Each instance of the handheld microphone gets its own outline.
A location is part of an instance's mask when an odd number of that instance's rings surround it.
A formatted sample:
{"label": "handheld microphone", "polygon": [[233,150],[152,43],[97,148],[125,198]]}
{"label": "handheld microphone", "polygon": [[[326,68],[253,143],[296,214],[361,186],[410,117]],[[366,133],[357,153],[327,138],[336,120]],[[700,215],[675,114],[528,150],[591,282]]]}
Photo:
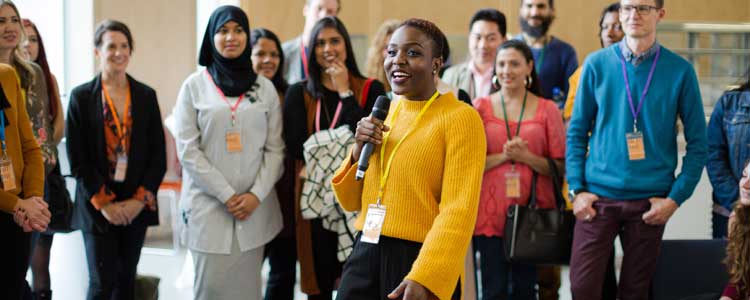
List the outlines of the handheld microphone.
{"label": "handheld microphone", "polygon": [[[363,179],[365,172],[369,166],[369,159],[375,147],[371,142],[366,142],[363,147],[359,158],[357,171],[355,177],[356,180],[358,181]],[[381,121],[385,120],[387,116],[390,104],[390,99],[385,96],[379,96],[376,100],[372,111],[371,116]]]}

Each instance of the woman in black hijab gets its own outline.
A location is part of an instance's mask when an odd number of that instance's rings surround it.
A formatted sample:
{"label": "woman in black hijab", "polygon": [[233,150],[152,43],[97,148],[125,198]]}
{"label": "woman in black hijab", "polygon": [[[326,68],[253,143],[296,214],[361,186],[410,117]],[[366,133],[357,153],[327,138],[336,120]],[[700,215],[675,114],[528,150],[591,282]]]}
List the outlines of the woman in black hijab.
{"label": "woman in black hijab", "polygon": [[282,123],[280,101],[274,85],[266,77],[256,75],[252,70],[248,20],[244,12],[235,6],[221,6],[211,15],[200,52],[199,63],[207,68],[189,76],[183,84],[174,110],[176,146],[183,169],[183,186],[180,207],[185,225],[187,244],[193,255],[196,276],[194,286],[195,299],[261,299],[261,269],[264,246],[278,234],[282,227],[282,219],[274,186],[281,176],[284,145],[281,137]]}

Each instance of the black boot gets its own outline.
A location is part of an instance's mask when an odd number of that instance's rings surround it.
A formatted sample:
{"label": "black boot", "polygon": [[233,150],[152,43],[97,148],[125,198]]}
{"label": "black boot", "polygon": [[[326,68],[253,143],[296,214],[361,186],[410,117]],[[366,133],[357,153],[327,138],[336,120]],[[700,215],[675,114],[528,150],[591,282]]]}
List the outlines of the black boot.
{"label": "black boot", "polygon": [[52,299],[52,291],[50,290],[42,290],[40,291],[34,291],[33,294],[33,299],[36,300],[48,300]]}

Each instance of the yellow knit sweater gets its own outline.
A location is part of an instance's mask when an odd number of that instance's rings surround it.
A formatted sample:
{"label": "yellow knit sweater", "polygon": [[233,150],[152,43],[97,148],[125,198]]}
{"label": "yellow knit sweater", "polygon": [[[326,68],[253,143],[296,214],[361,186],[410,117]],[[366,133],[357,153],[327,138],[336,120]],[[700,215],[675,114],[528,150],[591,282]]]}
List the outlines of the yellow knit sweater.
{"label": "yellow knit sweater", "polygon": [[[420,283],[441,299],[449,299],[463,270],[465,255],[472,236],[477,214],[479,196],[486,153],[486,141],[482,122],[477,112],[471,107],[458,101],[451,92],[437,98],[395,154],[388,180],[385,186],[382,203],[387,209],[381,235],[423,243],[419,254],[406,278]],[[380,165],[380,148],[378,145],[370,159],[370,166],[363,181],[355,181],[356,166],[349,158],[344,162],[333,179],[333,188],[342,207],[349,211],[361,211],[355,225],[358,230],[362,229],[368,206],[375,203],[382,171]],[[391,124],[392,132],[386,145],[386,161],[399,140],[403,137],[427,101],[400,100],[402,106],[396,120],[390,120],[397,103],[392,103],[386,124]]]}

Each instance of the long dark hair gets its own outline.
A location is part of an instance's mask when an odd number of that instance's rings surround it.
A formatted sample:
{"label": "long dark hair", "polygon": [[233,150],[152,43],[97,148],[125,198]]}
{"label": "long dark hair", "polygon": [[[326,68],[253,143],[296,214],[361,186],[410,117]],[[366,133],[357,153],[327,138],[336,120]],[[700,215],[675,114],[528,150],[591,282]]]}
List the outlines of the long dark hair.
{"label": "long dark hair", "polygon": [[269,30],[264,28],[257,28],[252,30],[250,34],[250,47],[253,48],[258,42],[261,38],[265,38],[273,41],[276,47],[279,54],[279,61],[278,68],[271,80],[275,87],[278,92],[285,94],[289,86],[287,82],[283,77],[283,73],[281,69],[284,65],[284,54],[281,45],[280,41],[276,34]]}
{"label": "long dark hair", "polygon": [[607,14],[612,13],[618,13],[619,15],[620,6],[620,2],[616,2],[609,5],[602,11],[599,22],[599,28],[598,37],[600,41],[600,43],[603,48],[604,45],[601,36],[603,30],[602,27],[603,22]]}
{"label": "long dark hair", "polygon": [[[512,48],[520,52],[525,58],[528,63],[534,62],[535,63],[533,55],[530,48],[524,41],[520,40],[516,40],[512,39],[505,42],[498,47],[495,57],[497,58],[497,56],[501,50]],[[526,83],[526,89],[530,92],[539,95],[540,93],[540,87],[538,77],[536,72],[535,67],[532,67],[531,76],[531,84]],[[493,66],[493,74],[496,74],[496,62]],[[501,88],[499,86],[495,87],[493,85],[493,92],[498,90]]]}
{"label": "long dark hair", "polygon": [[747,72],[744,77],[746,81],[745,82],[740,84],[740,86],[736,89],[733,91],[750,91],[750,68],[748,68]]}
{"label": "long dark hair", "polygon": [[307,54],[308,62],[309,77],[306,84],[306,89],[313,97],[320,98],[323,96],[323,87],[321,78],[323,71],[316,58],[315,51],[318,36],[323,29],[328,28],[334,28],[344,39],[347,57],[345,63],[350,76],[358,77],[362,79],[366,79],[359,70],[355,58],[350,37],[346,28],[341,20],[333,16],[323,18],[316,23],[312,30],[308,44],[310,47]]}
{"label": "long dark hair", "polygon": [[48,94],[48,101],[49,113],[52,118],[56,116],[58,109],[57,104],[60,99],[59,91],[55,90],[55,85],[46,55],[46,53],[42,37],[39,32],[35,24],[28,19],[23,19],[23,26],[32,28],[37,36],[38,50],[37,58],[33,62],[40,66],[43,72],[46,82],[46,87]]}

